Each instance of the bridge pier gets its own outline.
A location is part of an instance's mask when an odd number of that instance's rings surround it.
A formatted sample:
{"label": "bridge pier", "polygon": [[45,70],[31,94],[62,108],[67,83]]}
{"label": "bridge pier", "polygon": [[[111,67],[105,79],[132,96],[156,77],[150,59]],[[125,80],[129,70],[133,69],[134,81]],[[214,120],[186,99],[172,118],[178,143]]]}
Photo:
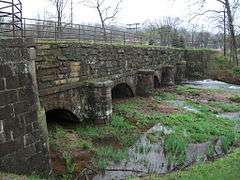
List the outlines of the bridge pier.
{"label": "bridge pier", "polygon": [[92,82],[88,84],[89,91],[88,98],[89,108],[90,106],[89,115],[90,119],[93,119],[95,124],[104,124],[110,122],[112,117],[112,98],[111,91],[113,86],[113,82],[111,81],[104,81],[102,82]]}
{"label": "bridge pier", "polygon": [[161,84],[165,86],[171,86],[175,85],[175,75],[176,71],[174,66],[172,65],[165,65],[163,66],[162,67],[162,77]]}
{"label": "bridge pier", "polygon": [[137,81],[136,94],[139,96],[148,96],[153,92],[154,88],[154,75],[155,71],[154,70],[150,70],[142,69],[144,70],[139,70],[137,74]]}
{"label": "bridge pier", "polygon": [[181,82],[186,80],[186,74],[185,76],[186,72],[186,63],[187,65],[186,61],[180,61],[182,62],[177,62],[176,65],[176,70],[175,79],[176,83],[181,83]]}

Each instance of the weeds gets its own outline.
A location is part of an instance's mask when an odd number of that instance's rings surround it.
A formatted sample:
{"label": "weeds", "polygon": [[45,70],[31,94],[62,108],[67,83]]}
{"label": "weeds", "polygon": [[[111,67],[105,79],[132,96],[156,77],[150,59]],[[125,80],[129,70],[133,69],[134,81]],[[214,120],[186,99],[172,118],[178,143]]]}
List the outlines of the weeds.
{"label": "weeds", "polygon": [[240,103],[240,96],[239,95],[235,95],[229,98],[229,99],[234,102],[239,103]]}
{"label": "weeds", "polygon": [[240,111],[240,106],[235,104],[231,104],[224,102],[210,102],[209,105],[213,107],[217,108],[224,112],[235,112]]}
{"label": "weeds", "polygon": [[187,143],[183,138],[180,138],[174,135],[171,135],[167,136],[164,142],[164,151],[167,157],[169,165],[170,164],[177,163],[179,165],[183,164],[185,161],[186,156],[185,151],[186,151]]}

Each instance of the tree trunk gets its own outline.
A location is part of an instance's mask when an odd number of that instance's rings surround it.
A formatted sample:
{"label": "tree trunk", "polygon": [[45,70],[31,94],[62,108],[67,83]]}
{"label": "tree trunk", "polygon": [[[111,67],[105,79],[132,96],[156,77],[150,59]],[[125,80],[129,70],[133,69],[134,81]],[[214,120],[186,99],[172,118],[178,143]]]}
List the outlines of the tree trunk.
{"label": "tree trunk", "polygon": [[106,32],[105,23],[103,18],[102,13],[100,9],[99,4],[97,8],[101,22],[101,24],[103,31],[104,40],[106,43],[107,39],[107,35]]}
{"label": "tree trunk", "polygon": [[225,4],[227,12],[229,27],[230,34],[231,38],[231,56],[233,59],[233,60],[236,64],[238,67],[238,62],[237,47],[237,43],[235,33],[233,22],[233,18],[231,9],[230,5],[229,0],[225,0]]}
{"label": "tree trunk", "polygon": [[225,58],[227,54],[227,50],[226,47],[227,49],[226,42],[227,42],[226,39],[226,9],[224,6],[224,20],[223,18],[224,22],[224,34],[223,41],[224,45],[223,43],[224,47],[224,56]]}

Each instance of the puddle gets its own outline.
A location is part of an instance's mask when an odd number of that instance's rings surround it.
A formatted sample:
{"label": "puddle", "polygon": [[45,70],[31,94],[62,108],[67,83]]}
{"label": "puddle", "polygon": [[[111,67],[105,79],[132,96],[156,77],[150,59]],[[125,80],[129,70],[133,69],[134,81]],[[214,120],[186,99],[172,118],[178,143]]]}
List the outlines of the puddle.
{"label": "puddle", "polygon": [[240,112],[230,112],[228,113],[223,113],[219,115],[222,117],[227,118],[233,120],[239,120],[240,122]]}
{"label": "puddle", "polygon": [[173,101],[169,101],[167,102],[179,108],[182,108],[188,111],[195,112],[195,113],[199,113],[200,111],[194,108],[190,105],[186,104],[186,102],[185,101],[177,100],[171,100]]}
{"label": "puddle", "polygon": [[224,90],[232,92],[240,92],[240,86],[238,85],[231,84],[219,81],[212,80],[210,79],[206,79],[208,80],[194,81],[186,81],[185,84],[187,84],[193,87],[197,87],[205,89],[213,89]]}
{"label": "puddle", "polygon": [[[164,174],[171,171],[176,170],[177,164],[169,164],[165,155],[163,146],[164,140],[161,138],[163,134],[169,134],[173,131],[158,124],[145,133],[133,147],[129,149],[129,159],[121,162],[122,163],[112,163],[103,174],[99,174],[92,179],[97,180],[121,179],[125,179],[130,176],[142,176],[146,175],[150,173],[160,174]],[[207,155],[209,148],[210,141],[205,143],[197,144],[189,144],[185,152],[186,156],[184,166],[186,166],[193,164],[191,163],[204,162],[207,160]],[[221,143],[216,143],[215,148],[215,155],[219,155],[222,154]],[[154,143],[149,136],[153,134],[156,138]]]}

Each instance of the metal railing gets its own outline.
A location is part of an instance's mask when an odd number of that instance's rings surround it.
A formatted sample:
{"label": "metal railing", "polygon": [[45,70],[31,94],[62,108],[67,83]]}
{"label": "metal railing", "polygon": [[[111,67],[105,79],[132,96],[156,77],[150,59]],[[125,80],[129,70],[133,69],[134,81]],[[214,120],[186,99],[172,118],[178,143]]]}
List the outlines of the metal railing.
{"label": "metal railing", "polygon": [[20,0],[0,0],[0,35],[3,36],[9,36],[9,35],[13,37],[23,37],[23,33],[22,14],[22,4]]}
{"label": "metal railing", "polygon": [[125,29],[121,29],[116,27],[106,28],[106,34],[101,27],[95,26],[85,25],[66,23],[61,23],[60,27],[56,21],[50,21],[35,19],[23,18],[23,36],[27,38],[28,37],[34,38],[36,40],[53,40],[57,41],[62,40],[66,41],[71,40],[98,42],[114,43],[127,44],[139,43],[143,43],[144,37],[134,32],[128,31]]}

